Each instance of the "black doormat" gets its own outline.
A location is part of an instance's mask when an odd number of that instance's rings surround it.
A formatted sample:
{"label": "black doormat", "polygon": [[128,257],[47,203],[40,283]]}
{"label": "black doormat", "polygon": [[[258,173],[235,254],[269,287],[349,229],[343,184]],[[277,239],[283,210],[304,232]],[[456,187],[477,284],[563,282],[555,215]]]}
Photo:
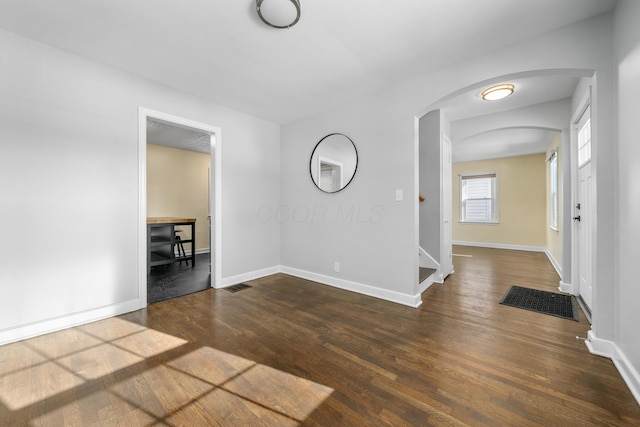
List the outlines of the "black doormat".
{"label": "black doormat", "polygon": [[249,288],[251,288],[251,286],[247,284],[241,283],[242,284],[238,284],[230,286],[224,288],[225,290],[233,293]]}
{"label": "black doormat", "polygon": [[500,304],[528,310],[550,315],[576,321],[579,321],[577,305],[576,300],[574,296],[561,294],[533,289],[513,285],[509,289],[500,302]]}

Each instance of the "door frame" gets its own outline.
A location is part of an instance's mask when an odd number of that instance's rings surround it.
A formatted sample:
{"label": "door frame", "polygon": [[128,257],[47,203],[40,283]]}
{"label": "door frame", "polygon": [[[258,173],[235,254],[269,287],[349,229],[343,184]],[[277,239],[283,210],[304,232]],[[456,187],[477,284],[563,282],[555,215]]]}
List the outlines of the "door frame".
{"label": "door frame", "polygon": [[[564,214],[573,217],[576,212],[576,207],[579,195],[578,188],[578,124],[585,111],[592,105],[592,98],[591,93],[593,86],[589,84],[589,87],[581,99],[572,115],[571,120],[570,158],[571,164],[571,211]],[[595,291],[597,284],[594,280],[596,276],[596,264],[593,259],[593,251],[596,246],[592,246],[591,262],[592,292],[592,299],[590,307],[586,307],[580,295],[580,279],[579,275],[580,261],[580,243],[578,237],[578,226],[577,222],[572,220],[571,231],[571,266],[572,294],[576,296],[589,322],[591,323],[596,304]],[[591,159],[592,179],[594,179],[595,170],[594,166],[596,161],[596,153],[594,140],[595,136],[593,129],[593,107],[591,108],[592,138]],[[592,241],[596,241],[596,233],[597,229],[596,218],[591,221],[592,227]],[[595,203],[595,197],[591,197],[592,203]],[[595,206],[593,212],[595,216]]]}
{"label": "door frame", "polygon": [[[452,251],[453,237],[452,226],[453,210],[452,187],[453,186],[452,143],[450,137],[442,131],[440,136],[441,169],[441,186],[440,190],[441,222],[441,235],[440,262],[442,278],[443,282],[449,275],[454,273],[454,268],[452,260]],[[444,177],[444,165],[448,163],[449,175]],[[448,228],[450,240],[447,242],[445,237]],[[446,209],[448,208],[449,218],[445,218]],[[448,150],[445,154],[444,146],[448,146]],[[448,159],[444,157],[448,155]]]}
{"label": "door frame", "polygon": [[210,135],[211,151],[211,162],[210,167],[213,172],[210,176],[210,195],[209,199],[211,218],[210,250],[212,255],[211,287],[218,288],[222,283],[221,258],[221,249],[222,243],[221,230],[222,170],[221,149],[222,133],[219,127],[142,107],[139,107],[139,139],[138,155],[139,163],[138,167],[139,173],[138,242],[138,269],[139,273],[138,288],[138,298],[139,308],[147,307],[147,180],[146,176],[147,168],[147,119],[154,119],[160,120],[179,127],[184,127],[201,131]]}

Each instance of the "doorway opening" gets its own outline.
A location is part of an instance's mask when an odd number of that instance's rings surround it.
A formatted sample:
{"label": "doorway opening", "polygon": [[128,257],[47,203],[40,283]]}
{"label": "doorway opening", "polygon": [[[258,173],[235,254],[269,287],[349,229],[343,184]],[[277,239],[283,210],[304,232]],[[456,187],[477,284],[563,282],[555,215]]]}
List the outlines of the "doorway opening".
{"label": "doorway opening", "polygon": [[[139,230],[139,307],[144,307],[149,303],[216,286],[221,283],[220,254],[221,241],[220,230],[221,171],[220,144],[220,128],[207,124],[151,110],[140,108],[139,117],[139,179],[140,185]],[[158,233],[163,242],[161,247],[156,248],[157,242],[149,237]]]}
{"label": "doorway opening", "polygon": [[[440,208],[427,217],[447,218],[441,198],[449,193],[438,187],[428,188],[429,182],[434,182],[445,173],[446,161],[423,168],[421,156],[425,148],[442,146],[442,135],[451,137],[453,167],[452,202],[451,222],[453,226],[452,244],[544,252],[560,276],[560,291],[578,294],[576,248],[576,226],[572,225],[572,217],[576,216],[574,198],[578,191],[573,157],[578,155],[569,127],[578,125],[576,117],[572,117],[575,102],[594,78],[593,70],[565,69],[534,70],[501,76],[478,82],[455,91],[435,102],[416,116],[416,148],[418,160],[416,164],[416,235],[421,236],[426,230],[421,218],[421,212]],[[533,179],[523,179],[523,183],[535,185],[536,198],[530,196],[524,185],[511,192],[527,196],[526,200],[502,198],[501,210],[500,225],[468,224],[460,219],[459,174],[494,171],[501,160],[517,165],[509,170],[523,177],[527,171]],[[490,103],[481,99],[480,94],[484,88],[507,80],[516,85],[516,95],[502,102]],[[416,263],[420,268],[429,262],[442,269],[442,257],[434,259],[423,249],[422,242],[444,242],[449,239],[441,233],[418,241],[419,251]],[[550,173],[548,163],[551,153],[555,155],[557,171],[555,178],[555,199],[544,191],[551,193],[551,181],[545,182],[545,172]],[[432,144],[426,143],[429,125],[433,129]],[[594,223],[587,226],[593,233],[593,240],[598,226]],[[429,181],[422,178],[425,172],[436,176]],[[444,251],[435,244],[432,252],[438,254]],[[441,117],[435,117],[429,124],[428,115],[438,113]],[[437,152],[425,159],[440,160]],[[429,193],[441,197],[430,202]],[[586,262],[594,257],[592,253],[584,256]],[[586,270],[593,276],[593,267],[589,265]],[[448,229],[441,220],[441,232]]]}

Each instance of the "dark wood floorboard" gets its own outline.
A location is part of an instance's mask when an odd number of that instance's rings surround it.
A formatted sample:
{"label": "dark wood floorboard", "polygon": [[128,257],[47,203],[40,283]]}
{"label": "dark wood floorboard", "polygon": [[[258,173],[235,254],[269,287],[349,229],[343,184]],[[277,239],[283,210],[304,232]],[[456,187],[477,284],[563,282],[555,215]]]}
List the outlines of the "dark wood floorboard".
{"label": "dark wood floorboard", "polygon": [[196,254],[196,265],[192,268],[191,262],[177,262],[173,264],[153,267],[147,277],[147,300],[149,304],[198,292],[210,288],[211,284],[209,266],[209,254]]}
{"label": "dark wood floorboard", "polygon": [[213,289],[153,304],[144,310],[0,347],[0,425],[60,425],[377,426],[605,426],[640,425],[640,408],[610,360],[590,354],[580,337],[585,337],[589,326],[581,312],[580,323],[498,304],[510,284],[555,291],[559,279],[543,253],[457,247],[454,252],[471,257],[454,257],[455,273],[442,284],[433,284],[423,295],[423,306],[415,309],[280,274],[248,282],[253,287],[236,293]]}

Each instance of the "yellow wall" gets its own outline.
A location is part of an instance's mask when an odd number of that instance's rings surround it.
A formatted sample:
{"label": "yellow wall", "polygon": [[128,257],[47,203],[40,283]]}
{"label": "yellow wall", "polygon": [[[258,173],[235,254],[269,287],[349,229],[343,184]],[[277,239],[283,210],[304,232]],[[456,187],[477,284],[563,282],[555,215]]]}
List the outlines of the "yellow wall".
{"label": "yellow wall", "polygon": [[563,244],[562,235],[562,227],[563,209],[562,196],[563,198],[562,185],[563,181],[562,176],[562,166],[563,154],[560,149],[561,135],[562,134],[558,133],[547,148],[545,160],[551,151],[557,150],[558,163],[558,222],[557,231],[550,228],[549,218],[550,200],[549,173],[549,167],[547,162],[546,183],[547,213],[546,218],[547,249],[554,259],[557,261],[558,265],[562,265],[562,249]]}
{"label": "yellow wall", "polygon": [[[148,144],[147,149],[147,216],[152,217],[196,217],[196,249],[209,249],[208,203],[208,169],[210,165],[210,155],[196,152]],[[189,237],[189,227],[182,227],[186,230],[181,235],[185,238]],[[189,251],[190,245],[184,245]]]}
{"label": "yellow wall", "polygon": [[[481,161],[453,163],[452,197],[453,201],[453,240],[458,241],[542,247],[546,247],[547,229],[546,167],[545,154],[531,155]],[[460,175],[484,172],[497,172],[498,224],[460,224]]]}

